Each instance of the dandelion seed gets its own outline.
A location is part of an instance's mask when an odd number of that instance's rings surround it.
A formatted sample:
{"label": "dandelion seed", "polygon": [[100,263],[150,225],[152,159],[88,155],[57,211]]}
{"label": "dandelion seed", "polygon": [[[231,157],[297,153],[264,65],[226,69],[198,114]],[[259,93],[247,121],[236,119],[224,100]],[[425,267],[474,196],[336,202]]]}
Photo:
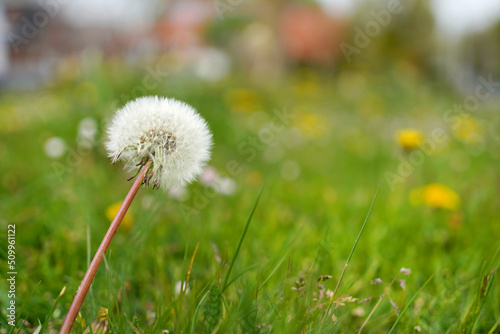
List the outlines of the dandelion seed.
{"label": "dandelion seed", "polygon": [[174,186],[184,186],[195,179],[202,171],[210,156],[210,151],[212,144],[212,136],[204,119],[190,106],[174,99],[155,97],[150,97],[139,98],[126,104],[123,108],[117,111],[107,132],[108,138],[106,148],[113,163],[119,160],[123,161],[128,169],[137,172],[150,160],[151,166],[145,176],[146,184],[151,184],[156,188],[168,189]]}

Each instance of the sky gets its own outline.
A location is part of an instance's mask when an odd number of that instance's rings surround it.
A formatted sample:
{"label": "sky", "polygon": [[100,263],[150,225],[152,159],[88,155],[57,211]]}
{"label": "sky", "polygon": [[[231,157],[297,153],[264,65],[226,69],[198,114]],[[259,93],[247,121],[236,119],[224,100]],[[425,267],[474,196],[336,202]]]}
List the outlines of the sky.
{"label": "sky", "polygon": [[[151,9],[156,7],[158,0],[71,0],[63,8],[72,21],[83,25],[87,24],[104,23],[116,25],[132,26],[137,23],[150,21],[156,13]],[[436,18],[438,28],[443,34],[453,36],[460,36],[467,32],[479,31],[489,26],[500,18],[500,0],[431,0],[431,5]],[[333,14],[348,15],[355,9],[356,3],[369,0],[316,0],[329,12]],[[407,0],[400,0],[402,4]],[[382,2],[391,0],[378,0]]]}
{"label": "sky", "polygon": [[472,31],[481,31],[498,21],[500,17],[500,0],[432,0],[431,4],[438,24],[438,28],[444,33],[448,35],[461,35],[465,32]]}

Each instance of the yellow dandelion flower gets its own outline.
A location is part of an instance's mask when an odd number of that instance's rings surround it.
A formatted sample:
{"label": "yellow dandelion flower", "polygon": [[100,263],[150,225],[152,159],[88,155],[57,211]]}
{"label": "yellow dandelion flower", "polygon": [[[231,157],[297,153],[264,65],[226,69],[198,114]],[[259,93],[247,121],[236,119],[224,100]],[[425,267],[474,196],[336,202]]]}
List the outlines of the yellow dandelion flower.
{"label": "yellow dandelion flower", "polygon": [[412,150],[419,147],[422,144],[423,140],[423,136],[421,132],[417,130],[411,129],[403,129],[397,132],[397,140],[398,142],[401,146],[402,147],[407,150]]}
{"label": "yellow dandelion flower", "polygon": [[420,188],[415,189],[411,191],[409,198],[410,203],[414,205],[423,204],[430,207],[436,208],[440,208],[450,210],[456,210],[460,205],[460,198],[457,193],[452,190],[446,186],[438,183],[433,183]]}
{"label": "yellow dandelion flower", "polygon": [[96,318],[93,320],[89,328],[87,328],[84,332],[84,334],[87,334],[91,332],[97,334],[101,334],[108,333],[109,329],[109,325],[107,316],[108,314],[108,309],[101,307],[97,314]]}
{"label": "yellow dandelion flower", "polygon": [[226,97],[226,102],[231,110],[235,112],[245,113],[249,113],[261,110],[262,108],[262,104],[261,99],[258,93],[252,90],[246,89],[234,89],[229,92]]}
{"label": "yellow dandelion flower", "polygon": [[481,124],[472,117],[462,117],[460,120],[456,119],[457,122],[455,127],[453,127],[453,133],[456,138],[462,141],[469,143],[475,143],[480,142],[482,138],[483,130]]}
{"label": "yellow dandelion flower", "polygon": [[[122,203],[123,202],[117,202],[107,207],[106,212],[105,211],[106,216],[110,222],[114,219]],[[133,222],[133,217],[130,211],[127,211],[127,212],[124,217],[121,224],[122,226],[125,230],[129,230],[132,226]]]}
{"label": "yellow dandelion flower", "polygon": [[294,122],[295,127],[305,136],[311,138],[320,138],[326,134],[327,128],[327,121],[322,115],[312,112],[308,111],[308,108],[300,106],[294,109],[294,113],[299,115]]}

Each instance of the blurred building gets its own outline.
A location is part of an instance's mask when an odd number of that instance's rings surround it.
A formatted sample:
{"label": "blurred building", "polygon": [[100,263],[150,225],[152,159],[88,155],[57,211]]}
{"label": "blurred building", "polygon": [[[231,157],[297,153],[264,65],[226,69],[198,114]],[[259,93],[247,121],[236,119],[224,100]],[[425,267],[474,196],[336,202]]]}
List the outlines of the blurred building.
{"label": "blurred building", "polygon": [[301,5],[291,5],[284,8],[280,14],[278,25],[279,25],[279,39],[282,45],[284,55],[290,62],[303,63],[313,65],[333,65],[340,53],[340,44],[343,40],[344,36],[345,24],[339,20],[327,15],[319,6]]}

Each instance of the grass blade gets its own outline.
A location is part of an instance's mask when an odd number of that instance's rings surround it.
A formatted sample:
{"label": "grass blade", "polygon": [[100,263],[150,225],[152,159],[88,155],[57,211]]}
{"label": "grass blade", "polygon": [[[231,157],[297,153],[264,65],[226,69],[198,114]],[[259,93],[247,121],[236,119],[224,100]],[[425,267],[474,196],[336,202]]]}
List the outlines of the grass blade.
{"label": "grass blade", "polygon": [[59,294],[46,317],[46,318],[39,332],[41,334],[43,334],[59,302],[61,298],[64,294],[66,290],[66,286],[65,285]]}
{"label": "grass blade", "polygon": [[203,305],[204,301],[208,295],[210,291],[208,290],[203,296],[197,306],[193,317],[190,331],[190,334],[194,334],[195,332],[196,325],[196,321],[199,315],[199,310],[200,312],[201,305]]}
{"label": "grass blade", "polygon": [[433,273],[428,279],[417,292],[416,292],[408,303],[403,310],[399,313],[398,317],[389,331],[388,334],[391,334],[398,324],[400,320],[405,313],[406,311],[416,298],[427,285],[432,279],[434,277],[435,273]]}
{"label": "grass blade", "polygon": [[366,217],[362,226],[359,232],[354,244],[348,257],[345,264],[340,277],[334,290],[332,298],[333,298],[338,290],[344,276],[346,270],[354,252],[357,247],[358,244],[361,236],[364,230],[372,210],[380,188],[381,182],[380,182],[378,186],[370,207]]}
{"label": "grass blade", "polygon": [[480,283],[478,285],[478,291],[473,301],[460,325],[458,332],[461,333],[471,333],[478,320],[487,298],[491,289],[492,284],[498,268],[500,264],[500,259],[496,264],[494,268],[487,274],[481,274],[482,278]]}
{"label": "grass blade", "polygon": [[[37,288],[41,283],[41,281],[39,281],[28,296],[27,298],[22,305],[19,311],[18,312],[19,315],[21,315],[23,311],[25,306]],[[15,326],[12,326],[11,331],[10,329],[9,334],[10,334],[14,332]],[[23,323],[21,324],[21,328],[24,324],[24,320]],[[17,319],[15,324],[16,326],[17,324]]]}
{"label": "grass blade", "polygon": [[323,327],[323,325],[330,311],[333,304],[334,298],[339,288],[342,281],[347,268],[349,264],[353,254],[359,242],[361,236],[366,226],[368,220],[370,216],[380,189],[381,183],[383,181],[380,181],[367,214],[353,246],[347,259],[338,281],[334,290],[330,301],[328,307],[322,320],[322,324],[320,327],[320,331]]}
{"label": "grass blade", "polygon": [[248,218],[244,229],[237,246],[236,250],[230,263],[230,265],[227,272],[226,273],[222,286],[222,291],[220,292],[224,292],[229,285],[228,282],[229,277],[235,261],[239,253],[241,246],[246,234],[251,221],[258,204],[263,191],[263,187],[262,189],[258,195],[251,211]]}

